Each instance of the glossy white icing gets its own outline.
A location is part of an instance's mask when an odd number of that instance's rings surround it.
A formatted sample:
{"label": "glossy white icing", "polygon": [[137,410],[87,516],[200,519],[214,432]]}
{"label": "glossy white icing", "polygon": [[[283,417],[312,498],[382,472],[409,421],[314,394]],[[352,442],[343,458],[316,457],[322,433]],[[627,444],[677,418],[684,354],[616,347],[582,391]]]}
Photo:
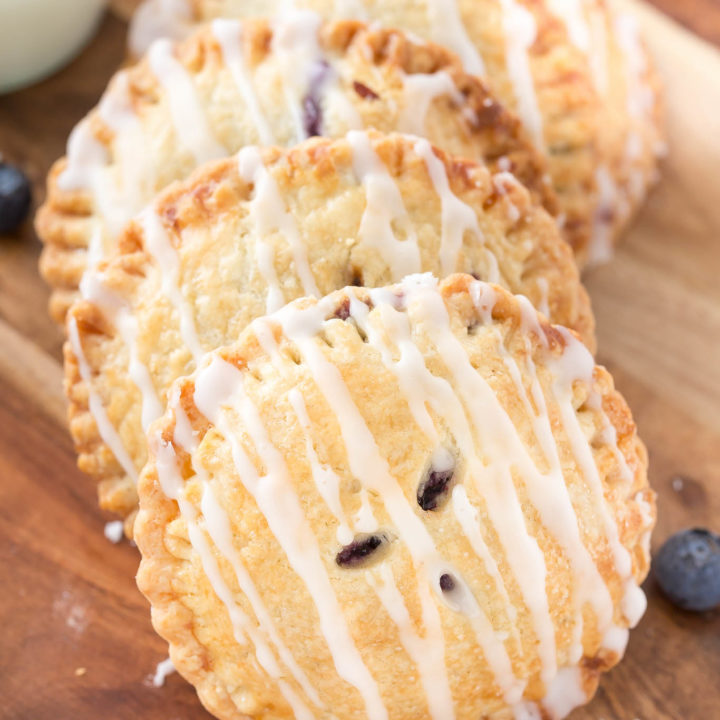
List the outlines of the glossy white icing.
{"label": "glossy white icing", "polygon": [[[366,572],[365,576],[368,583],[374,590],[387,613],[397,628],[401,644],[416,666],[427,700],[430,717],[434,720],[451,720],[455,717],[454,704],[448,681],[444,655],[444,641],[438,624],[431,625],[424,634],[419,633],[411,618],[403,597],[398,588],[389,565],[383,564],[375,570]],[[422,594],[423,610],[431,611],[428,604],[432,601],[428,593],[428,585],[424,584],[419,590]]]}
{"label": "glossy white icing", "polygon": [[583,687],[581,669],[576,666],[560,668],[556,676],[546,687],[546,694],[542,702],[544,708],[553,720],[566,717],[570,712],[587,701],[587,697]]}
{"label": "glossy white icing", "polygon": [[88,408],[95,421],[99,435],[112,452],[115,458],[129,478],[137,485],[137,472],[131,459],[125,448],[117,431],[109,419],[102,400],[93,389],[92,383],[93,375],[83,349],[80,339],[76,319],[69,315],[67,323],[68,340],[78,365],[79,373],[86,387],[88,395]]}
{"label": "glossy white icing", "polygon": [[317,489],[338,524],[337,537],[341,545],[351,544],[355,533],[347,519],[340,500],[340,479],[330,466],[321,462],[314,447],[312,433],[312,427],[303,396],[297,389],[292,389],[288,396],[290,402],[297,417],[298,423],[303,432],[307,457],[310,463],[312,475]]}
{"label": "glossy white icing", "polygon": [[226,65],[230,70],[238,90],[251,117],[258,135],[259,142],[264,145],[274,145],[276,141],[268,121],[263,112],[262,107],[254,86],[253,80],[244,61],[244,53],[242,40],[243,24],[237,20],[217,19],[212,24],[212,30],[220,45]]}
{"label": "glossy white icing", "polygon": [[192,28],[193,16],[190,0],[144,0],[138,8],[132,19],[130,26],[128,44],[130,50],[133,55],[138,57],[145,53],[155,39],[162,38],[181,39],[191,32]]}
{"label": "glossy white icing", "polygon": [[503,28],[505,35],[507,72],[512,83],[517,105],[517,111],[536,146],[540,149],[544,149],[542,116],[538,104],[533,77],[528,55],[529,50],[536,38],[537,29],[534,17],[528,9],[514,0],[500,0],[503,13]]}
{"label": "glossy white icing", "polygon": [[[489,517],[503,520],[494,524],[508,562],[532,617],[541,661],[541,674],[544,680],[554,677],[556,658],[554,630],[549,610],[545,584],[546,567],[543,554],[534,538],[528,533],[510,471],[510,447],[524,451],[520,442],[509,445],[517,436],[517,432],[489,386],[473,368],[464,349],[451,330],[446,309],[433,280],[426,276],[406,278],[402,285],[407,297],[405,302],[414,321],[422,326],[451,375],[451,382],[431,375],[417,346],[410,340],[406,350],[416,355],[418,373],[412,386],[415,392],[428,393],[426,401],[440,416],[445,418],[467,466],[468,475],[487,506]],[[476,448],[478,436],[483,438],[482,460]],[[495,459],[488,464],[484,459],[495,454]]]}
{"label": "glossy white icing", "polygon": [[[408,215],[399,189],[385,166],[374,150],[369,137],[365,132],[351,131],[347,135],[353,154],[353,165],[356,178],[363,184],[366,194],[366,206],[359,230],[359,238],[362,244],[378,251],[390,268],[393,279],[400,279],[406,275],[419,272],[421,267],[421,259],[416,235],[409,221]],[[393,226],[399,223],[405,227],[407,235],[404,239],[398,239]]]}
{"label": "glossy white icing", "polygon": [[[204,482],[201,510],[206,522],[207,531],[215,545],[224,557],[228,559],[233,569],[239,588],[248,600],[259,625],[259,629],[271,642],[276,649],[278,655],[311,702],[321,708],[322,703],[316,691],[282,639],[276,626],[258,590],[234,545],[232,529],[227,514],[216,497],[209,482]],[[282,676],[278,673],[274,677],[278,679]],[[200,473],[196,465],[194,469]],[[265,652],[270,654],[268,647]]]}
{"label": "glossy white icing", "polygon": [[175,668],[170,658],[168,658],[157,664],[155,672],[152,679],[152,685],[157,688],[162,687],[164,684],[168,676],[175,672]]}
{"label": "glossy white icing", "polygon": [[109,541],[115,544],[120,543],[124,535],[123,526],[123,521],[110,521],[104,527],[104,535]]}
{"label": "glossy white icing", "polygon": [[585,53],[589,53],[591,49],[591,36],[590,31],[585,13],[586,0],[548,0],[549,9],[565,23],[568,33],[570,39],[573,44]]}
{"label": "glossy white icing", "polygon": [[[445,276],[457,271],[465,233],[469,232],[479,244],[483,242],[483,236],[478,224],[476,211],[457,197],[451,190],[445,165],[435,154],[428,140],[418,140],[414,147],[415,151],[424,161],[435,190],[441,201],[441,212],[442,232],[440,252],[440,262],[441,272]],[[497,267],[497,262],[493,262],[490,267]]]}
{"label": "glossy white icing", "polygon": [[153,43],[147,55],[150,67],[164,91],[172,119],[173,127],[181,143],[193,156],[197,164],[226,156],[228,152],[214,137],[197,94],[196,88],[190,75],[183,65],[174,57],[172,41],[165,39],[160,39]]}
{"label": "glossy white icing", "polygon": [[[319,296],[320,294],[307,258],[306,245],[301,237],[295,221],[286,208],[280,191],[276,182],[263,163],[260,151],[257,147],[245,147],[238,155],[238,167],[240,176],[248,182],[253,184],[253,195],[250,204],[249,217],[254,226],[259,247],[268,246],[260,252],[271,252],[268,244],[262,239],[277,231],[291,248],[295,270],[300,280],[305,294]],[[284,297],[272,260],[261,257],[259,267],[268,285],[268,294],[267,305],[270,312],[276,310],[284,304]]]}
{"label": "glossy white icing", "polygon": [[154,259],[154,264],[161,277],[162,290],[166,297],[170,300],[178,314],[181,336],[185,345],[191,352],[196,362],[203,356],[204,350],[198,336],[194,318],[193,308],[181,284],[180,271],[180,258],[178,252],[173,246],[162,220],[155,207],[150,206],[139,216],[139,221],[144,233],[145,247]]}
{"label": "glossy white icing", "polygon": [[[431,376],[418,349],[412,339],[406,315],[394,309],[398,299],[386,290],[372,291],[373,303],[382,316],[382,328],[378,329],[368,321],[368,307],[363,303],[351,298],[350,312],[353,319],[367,336],[369,344],[379,351],[384,364],[395,373],[401,388],[416,421],[434,444],[439,445],[440,439],[428,411],[428,405],[437,411],[439,405],[449,402],[452,391],[443,395],[442,390],[447,388],[441,379]],[[491,624],[474,599],[470,590],[466,588],[463,594],[463,602],[449,605],[456,611],[466,613],[489,664],[495,672],[496,681],[509,702],[516,702],[522,694],[522,686],[514,677],[506,650],[493,631]],[[423,567],[436,568],[430,585],[438,593],[440,575],[447,571],[460,582],[460,574],[439,558],[436,553],[423,560]],[[387,344],[386,337],[392,337],[400,351],[400,360],[393,360],[392,348]],[[455,424],[448,422],[455,439],[462,421],[460,417],[462,409],[455,414]],[[425,388],[429,384],[440,390],[441,398],[434,397]],[[411,278],[402,283],[406,290]]]}
{"label": "glossy white icing", "polygon": [[[322,53],[318,43],[318,32],[323,19],[313,12],[290,10],[282,14],[273,25],[272,51],[280,68],[287,108],[294,124],[296,143],[308,137],[305,120],[303,116],[305,99],[310,91],[314,73],[322,72]],[[315,81],[321,83],[320,78]]]}
{"label": "glossy white icing", "polygon": [[593,221],[592,238],[588,251],[588,264],[592,265],[604,263],[611,259],[613,252],[613,223],[615,213],[620,211],[621,201],[619,189],[606,165],[600,163],[595,172],[595,179],[597,190],[597,203]]}
{"label": "glossy white icing", "polygon": [[403,76],[403,88],[404,94],[403,101],[404,107],[398,122],[398,130],[404,132],[422,137],[426,135],[426,122],[429,109],[434,100],[441,96],[448,95],[454,99],[460,107],[466,105],[466,101],[458,90],[449,74],[443,71],[431,73],[419,73],[407,74]]}
{"label": "glossy white icing", "polygon": [[[230,443],[239,479],[254,499],[293,569],[304,583],[317,608],[320,628],[332,656],[338,675],[356,688],[362,697],[370,720],[386,720],[387,713],[376,684],[359,654],[322,561],[316,539],[304,515],[300,501],[290,481],[289,471],[282,455],[272,443],[257,410],[244,390],[242,374],[235,367],[216,357],[197,375],[194,398],[198,409],[209,418]],[[261,476],[232,429],[223,410],[229,399],[234,411],[238,412],[267,473]]]}
{"label": "glossy white icing", "polygon": [[426,0],[426,6],[429,34],[432,39],[439,44],[450,48],[459,55],[462,60],[466,70],[470,73],[480,76],[485,73],[485,66],[476,45],[468,36],[458,4],[458,0]]}

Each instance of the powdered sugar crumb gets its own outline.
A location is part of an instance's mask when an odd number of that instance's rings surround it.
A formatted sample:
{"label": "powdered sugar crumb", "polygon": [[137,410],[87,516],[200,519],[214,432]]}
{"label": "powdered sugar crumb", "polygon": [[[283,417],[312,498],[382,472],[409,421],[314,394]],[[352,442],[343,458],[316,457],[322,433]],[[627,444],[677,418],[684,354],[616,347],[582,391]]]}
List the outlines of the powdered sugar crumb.
{"label": "powdered sugar crumb", "polygon": [[150,685],[153,687],[158,688],[163,687],[168,676],[177,671],[176,670],[170,658],[166,658],[166,659],[157,664],[154,675],[148,677],[145,684]]}
{"label": "powdered sugar crumb", "polygon": [[117,544],[123,539],[123,525],[122,521],[113,521],[106,524],[104,528],[104,535],[111,543]]}

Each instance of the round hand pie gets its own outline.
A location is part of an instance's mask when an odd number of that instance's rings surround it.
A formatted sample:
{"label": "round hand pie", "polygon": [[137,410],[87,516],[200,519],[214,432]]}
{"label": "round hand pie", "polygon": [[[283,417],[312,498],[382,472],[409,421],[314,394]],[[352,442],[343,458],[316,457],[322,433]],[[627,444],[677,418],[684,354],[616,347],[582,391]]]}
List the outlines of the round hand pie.
{"label": "round hand pie", "polygon": [[399,130],[428,137],[435,145],[460,156],[487,162],[492,169],[512,171],[554,213],[556,205],[543,162],[514,116],[497,103],[481,82],[463,72],[459,59],[441,48],[412,40],[399,31],[369,29],[361,23],[346,21],[325,23],[316,15],[305,11],[270,21],[218,20],[181,45],[160,41],[137,66],[120,72],[112,81],[99,106],[73,131],[66,158],[57,163],[50,175],[48,201],[38,215],[37,229],[46,244],[40,267],[53,289],[51,313],[62,322],[85,270],[112,254],[125,224],[171,182],[184,179],[201,163],[229,155],[251,144],[290,146],[312,135],[338,137],[353,129]]}
{"label": "round hand pie", "polygon": [[492,89],[506,105],[516,111],[539,149],[547,155],[550,174],[559,199],[566,234],[580,262],[607,260],[615,243],[657,176],[657,157],[662,151],[660,85],[631,17],[610,11],[607,0],[294,0],[147,0],[135,21],[131,43],[138,49],[159,35],[184,35],[199,22],[218,17],[242,17],[287,12],[288,7],[310,8],[328,17],[351,17],[382,22],[386,26],[401,28],[454,50],[461,57],[468,72],[486,77]]}
{"label": "round hand pie", "polygon": [[152,604],[154,627],[168,640],[173,664],[194,685],[207,709],[225,720],[315,718],[393,720],[559,719],[592,697],[600,675],[623,655],[629,632],[644,612],[645,598],[638,585],[647,573],[655,501],[646,479],[646,454],[624,400],[614,391],[611,378],[570,330],[547,324],[526,299],[461,274],[440,283],[424,274],[383,289],[348,288],[320,300],[304,298],[252,323],[234,344],[207,355],[195,373],[172,386],[167,414],[150,430],[151,458],[140,480],[140,508],[134,533],[143,557],[137,581]]}
{"label": "round hand pie", "polygon": [[100,480],[101,505],[128,516],[136,507],[135,479],[147,457],[145,427],[161,414],[171,382],[192,371],[203,353],[230,342],[251,320],[303,295],[321,296],[348,285],[383,286],[416,272],[431,272],[440,277],[461,270],[525,295],[556,322],[576,329],[593,348],[593,316],[570,251],[551,217],[531,200],[529,193],[507,172],[493,174],[479,164],[446,156],[420,138],[355,131],[342,140],[311,140],[291,150],[245,148],[238,156],[205,166],[183,184],[173,185],[130,225],[120,240],[119,255],[83,279],[83,298],[69,312],[66,371],[72,433],[80,456],[80,467]]}

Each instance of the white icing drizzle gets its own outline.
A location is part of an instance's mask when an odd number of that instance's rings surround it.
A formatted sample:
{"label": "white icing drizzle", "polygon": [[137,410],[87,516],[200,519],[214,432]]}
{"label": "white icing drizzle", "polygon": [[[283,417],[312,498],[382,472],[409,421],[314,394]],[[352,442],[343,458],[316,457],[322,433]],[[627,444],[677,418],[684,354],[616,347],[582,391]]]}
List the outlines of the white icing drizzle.
{"label": "white icing drizzle", "polygon": [[589,54],[591,50],[591,36],[590,31],[585,14],[585,0],[548,0],[548,4],[551,11],[563,21],[567,29],[570,40],[576,47],[586,54]]}
{"label": "white icing drizzle", "polygon": [[546,687],[546,694],[542,702],[544,709],[549,712],[552,718],[564,718],[576,708],[586,703],[588,699],[583,687],[582,674],[578,666],[559,668],[557,675]]}
{"label": "white icing drizzle", "polygon": [[[426,366],[421,352],[414,342],[407,314],[395,310],[385,290],[372,291],[372,297],[381,319],[384,333],[379,333],[362,317],[368,313],[366,306],[359,302],[351,303],[351,314],[367,335],[369,343],[379,350],[384,363],[395,373],[401,389],[418,424],[435,444],[439,440],[427,409],[428,405],[443,418],[476,480],[480,476],[482,464],[475,451],[475,432],[470,427],[459,396],[476,399],[478,394],[467,394],[468,388],[457,391],[444,379],[432,375]],[[546,651],[545,656],[550,672],[554,671],[554,642],[548,608],[540,609],[534,595],[545,597],[544,574],[544,559],[533,539],[527,534],[517,500],[506,497],[497,500],[489,513],[491,517],[503,517],[507,532],[503,540],[511,563],[527,604],[535,617],[538,637],[547,643],[549,635],[552,652]],[[499,686],[508,700],[516,702],[522,696],[522,686],[513,675],[507,653],[492,631],[478,632],[478,639],[494,672]],[[441,299],[428,275],[405,279],[402,286],[407,296],[407,306],[418,309],[417,321],[424,327],[432,320],[424,313],[434,295],[442,306]],[[388,347],[383,345],[383,335],[391,336],[400,352],[400,359],[395,363]],[[513,556],[509,551],[517,547]],[[487,570],[492,574],[492,564]]]}
{"label": "white icing drizzle", "polygon": [[408,133],[422,137],[426,135],[426,120],[429,109],[434,100],[441,96],[448,95],[454,98],[461,107],[467,104],[458,90],[449,74],[443,71],[426,74],[416,73],[403,75],[403,100],[404,106],[398,122],[398,131]]}
{"label": "white icing drizzle", "polygon": [[182,39],[191,32],[193,16],[190,0],[146,0],[137,8],[130,25],[128,44],[132,54],[136,57],[143,55],[150,46],[152,42],[158,38]]}
{"label": "white icing drizzle", "polygon": [[319,46],[319,34],[324,17],[312,11],[288,9],[280,12],[273,24],[272,52],[279,68],[278,78],[283,85],[286,102],[295,128],[295,138],[297,142],[307,139],[310,131],[305,122],[306,103],[310,97],[319,106],[320,116],[318,120],[320,134],[327,118],[333,117],[337,126],[344,126],[345,131],[362,129],[364,125],[362,118],[342,85],[340,76],[333,64],[333,59]]}
{"label": "white icing drizzle", "polygon": [[540,149],[544,148],[542,119],[537,100],[532,72],[529,64],[528,51],[535,41],[537,30],[533,14],[515,0],[500,0],[503,12],[503,25],[506,42],[506,60],[508,74],[512,83],[517,102],[517,110],[536,146]]}
{"label": "white icing drizzle", "polygon": [[144,433],[148,430],[150,424],[162,415],[163,407],[158,397],[148,369],[140,360],[137,342],[137,321],[127,305],[121,298],[107,289],[103,283],[102,276],[94,271],[87,271],[83,277],[80,287],[82,296],[101,310],[105,316],[112,320],[129,353],[128,370],[129,377],[140,391],[142,407],[141,414],[141,423]]}
{"label": "white icing drizzle", "polygon": [[609,261],[613,253],[613,241],[612,237],[613,225],[612,217],[620,208],[620,192],[606,164],[600,164],[595,171],[595,180],[597,188],[598,197],[593,224],[593,230],[592,241],[588,250],[588,265],[595,265]]}
{"label": "white icing drizzle", "polygon": [[[396,584],[389,564],[383,563],[374,571],[368,571],[365,576],[368,583],[375,591],[384,608],[398,629],[401,644],[418,669],[420,680],[427,697],[430,716],[434,720],[450,720],[455,716],[453,700],[448,682],[443,658],[437,655],[438,648],[442,648],[444,640],[437,632],[438,626],[426,627],[426,632],[424,636],[418,633],[413,623],[403,598]],[[426,607],[433,600],[429,597],[427,583],[419,587],[422,594],[423,611],[425,615]],[[439,681],[444,678],[444,682]]]}
{"label": "white icing drizzle", "polygon": [[[452,502],[454,514],[461,526],[475,553],[482,561],[487,572],[492,578],[504,604],[506,611],[511,622],[515,621],[517,617],[517,611],[510,599],[503,579],[496,562],[491,553],[482,535],[480,528],[480,523],[477,510],[470,502],[465,488],[461,483],[452,488]],[[510,626],[515,630],[514,625]]]}
{"label": "white icing drizzle", "polygon": [[[254,185],[253,197],[250,203],[249,214],[260,239],[276,230],[281,234],[291,248],[296,272],[306,295],[320,296],[307,256],[306,246],[300,234],[294,219],[286,209],[279,189],[274,179],[262,162],[262,157],[259,149],[255,147],[247,147],[242,149],[238,155],[238,170],[241,178]],[[258,239],[258,247],[268,246],[261,252],[270,254],[269,260],[261,256],[260,270],[269,286],[267,304],[269,312],[276,310],[284,304],[284,298],[271,257],[271,251],[267,244]]]}
{"label": "white icing drizzle", "polygon": [[153,258],[160,274],[163,292],[172,303],[178,313],[180,324],[180,330],[183,341],[192,354],[196,362],[203,356],[204,350],[198,338],[192,306],[185,297],[180,286],[180,259],[178,253],[172,244],[162,221],[155,208],[151,206],[144,211],[138,219],[143,230],[146,248]]}
{"label": "white icing drizzle", "polygon": [[304,436],[307,457],[310,461],[312,476],[319,493],[338,523],[337,536],[338,540],[343,546],[353,542],[354,532],[347,520],[340,499],[340,478],[328,465],[321,463],[315,450],[311,434],[312,427],[303,396],[297,389],[292,389],[288,396],[296,415]]}
{"label": "white icing drizzle", "polygon": [[110,183],[110,178],[100,178],[94,193],[99,202],[100,210],[112,236],[118,236],[129,219],[143,208],[148,197],[155,192],[155,170],[146,153],[147,142],[141,122],[134,108],[130,90],[129,71],[122,71],[114,79],[98,105],[98,115],[114,133],[113,144],[113,159],[115,176],[110,188],[105,189],[102,185]]}
{"label": "white icing drizzle", "polygon": [[280,67],[287,107],[295,127],[295,138],[297,143],[308,137],[303,116],[303,102],[311,82],[313,70],[318,68],[323,56],[318,44],[318,34],[322,19],[318,14],[306,11],[287,10],[273,25],[272,51]]}
{"label": "white icing drizzle", "polygon": [[269,124],[263,112],[260,101],[255,91],[252,79],[248,72],[243,55],[243,47],[242,40],[243,24],[238,21],[223,19],[217,19],[212,24],[212,30],[221,47],[225,62],[232,74],[236,86],[251,117],[258,135],[259,140],[262,145],[274,145],[276,141]]}
{"label": "white icing drizzle", "polygon": [[248,616],[235,601],[232,592],[224,580],[216,559],[206,538],[199,525],[199,516],[197,510],[184,496],[182,479],[178,468],[176,455],[173,447],[158,437],[156,441],[156,465],[161,488],[167,497],[176,501],[181,514],[187,525],[189,540],[194,550],[199,556],[203,569],[213,590],[226,609],[232,625],[234,637],[237,643],[244,646],[250,639],[255,647],[255,656],[259,664],[266,673],[277,681],[279,689],[290,705],[298,720],[312,720],[313,715],[291,687],[282,678],[282,674],[277,662],[261,632],[253,625]]}
{"label": "white icing drizzle", "polygon": [[[288,396],[303,432],[314,481],[328,508],[338,522],[337,537],[341,544],[350,543],[356,533],[369,533],[377,531],[379,526],[373,512],[367,488],[361,488],[359,493],[360,507],[351,522],[348,521],[339,498],[339,478],[331,469],[320,462],[314,447],[312,435],[312,427],[303,396],[294,388]],[[281,374],[286,375],[286,366],[270,328],[263,319],[257,319],[251,325],[260,345],[270,358],[274,366]]]}
{"label": "white icing drizzle", "polygon": [[506,200],[507,204],[508,217],[512,223],[517,223],[522,217],[520,210],[512,201],[507,187],[518,187],[524,190],[523,186],[511,172],[506,171],[502,171],[494,174],[492,180],[494,189]]}
{"label": "white icing drizzle", "polygon": [[198,164],[228,155],[226,149],[214,138],[207,119],[200,104],[191,76],[180,62],[173,56],[173,43],[167,39],[160,39],[153,43],[147,57],[152,71],[165,92],[174,128],[180,141],[192,154]]}
{"label": "white icing drizzle", "polygon": [[97,169],[106,166],[109,158],[108,148],[96,138],[91,129],[89,119],[85,118],[73,129],[68,140],[67,153],[67,165],[63,171],[58,177],[58,188],[65,191],[81,190],[92,186]]}
{"label": "white icing drizzle", "polygon": [[261,630],[268,636],[276,648],[279,656],[308,697],[315,705],[321,707],[322,703],[316,691],[281,638],[269,612],[265,606],[257,589],[233,544],[233,534],[228,517],[215,496],[209,483],[204,479],[201,507],[208,533],[219,551],[229,560],[240,588],[250,603]]}
{"label": "white icing drizzle", "polygon": [[[435,154],[429,142],[423,139],[416,143],[414,149],[425,163],[435,190],[441,201],[441,211],[442,233],[440,252],[441,273],[446,276],[459,270],[458,263],[463,244],[463,239],[466,232],[472,233],[478,242],[482,244],[483,238],[475,210],[458,198],[451,190],[445,165]],[[493,271],[491,280],[496,281],[497,259],[493,258],[490,267]],[[492,254],[488,248],[487,253]]]}
{"label": "white icing drizzle", "polygon": [[627,102],[628,114],[633,124],[626,143],[625,159],[629,175],[627,190],[632,198],[639,201],[645,191],[647,181],[643,172],[638,166],[642,156],[643,140],[640,129],[643,125],[652,126],[655,97],[652,88],[645,80],[647,69],[647,58],[641,42],[636,20],[633,16],[627,13],[618,13],[614,20],[617,40],[625,58],[627,86]]}
{"label": "white icing drizzle", "polygon": [[426,0],[427,15],[429,32],[433,40],[439,44],[449,47],[458,54],[463,62],[465,68],[469,73],[480,76],[485,75],[485,66],[476,46],[468,35],[458,5],[458,0]]}
{"label": "white icing drizzle", "polygon": [[[83,191],[89,193],[95,206],[95,226],[90,235],[86,262],[89,268],[94,268],[105,255],[103,220],[111,235],[117,235],[134,213],[142,207],[144,196],[148,193],[147,179],[149,171],[142,150],[144,143],[142,128],[133,108],[129,93],[127,72],[121,72],[114,79],[100,101],[97,112],[99,117],[115,135],[113,141],[116,147],[112,154],[109,148],[96,138],[92,131],[90,119],[86,118],[75,127],[68,142],[66,167],[58,178],[58,187],[65,191]],[[111,172],[111,158],[116,165]]]}
{"label": "white icing drizzle", "polygon": [[602,96],[606,96],[609,88],[608,36],[607,17],[606,9],[593,3],[588,9],[591,40],[591,50],[589,58],[596,87]]}
{"label": "white icing drizzle", "polygon": [[[441,624],[428,587],[429,579],[424,568],[418,568],[418,592],[420,597],[425,634],[422,641],[415,633],[409,620],[408,612],[396,588],[391,575],[383,575],[383,583],[372,582],[372,577],[367,575],[393,621],[397,623],[402,643],[411,658],[416,662],[427,697],[432,717],[438,720],[451,720],[454,716],[454,708],[444,660],[445,654]],[[310,423],[302,395],[296,388],[288,394],[303,429],[314,479],[320,493],[339,524],[338,537],[346,532],[342,525],[345,521],[337,490],[338,478],[332,474],[331,483],[331,492],[321,486],[325,471],[320,472],[310,437]],[[372,512],[367,487],[363,486],[360,493],[362,506],[354,519],[353,527],[346,536],[350,541],[359,532],[369,532],[377,530],[378,525]],[[253,324],[253,329],[261,345],[277,368],[283,373],[284,364],[271,331],[264,319],[258,319]],[[422,658],[417,654],[422,643]],[[412,635],[416,640],[409,639]]]}
{"label": "white icing drizzle", "polygon": [[76,319],[69,314],[67,325],[68,339],[78,364],[79,372],[88,392],[88,407],[95,421],[99,434],[103,441],[110,449],[123,470],[132,481],[137,485],[137,472],[115,428],[110,421],[105,410],[102,400],[92,387],[92,373],[84,353],[80,339]]}
{"label": "white icing drizzle", "polygon": [[[422,521],[414,514],[379,450],[375,440],[353,400],[336,366],[327,360],[312,338],[322,324],[323,308],[322,302],[309,311],[298,311],[289,305],[275,316],[281,323],[286,336],[296,344],[317,385],[337,418],[347,451],[350,471],[366,488],[380,495],[393,524],[411,554],[418,576],[418,586],[421,599],[425,596],[427,581],[435,588],[440,574],[438,570],[433,574],[431,568],[450,568],[447,562],[442,560]],[[498,683],[502,686],[512,682],[512,672],[509,659],[503,645],[493,633],[482,632],[478,637],[489,663],[495,672]],[[358,325],[363,325],[362,307],[367,314],[367,306],[351,298],[351,313]],[[474,626],[481,622],[488,623],[475,603],[469,619]],[[427,604],[426,627],[431,621],[438,622],[431,614],[431,607]],[[376,291],[378,304],[387,296],[387,291]],[[365,324],[364,328],[369,334],[373,329]],[[456,570],[450,569],[454,576],[461,576]],[[424,574],[430,570],[430,578]]]}
{"label": "white icing drizzle", "polygon": [[124,535],[123,528],[123,521],[110,521],[104,527],[104,534],[107,539],[114,544],[120,543]]}
{"label": "white icing drizzle", "polygon": [[168,658],[157,664],[155,672],[152,679],[152,685],[156,688],[162,687],[164,684],[167,677],[176,671],[174,666],[170,658]]}
{"label": "white icing drizzle", "polygon": [[[293,488],[283,457],[271,442],[257,410],[245,392],[241,373],[233,366],[216,357],[198,375],[196,380],[195,402],[198,408],[230,442],[239,477],[265,517],[272,532],[283,549],[293,569],[303,581],[317,608],[320,627],[332,656],[339,676],[355,687],[361,694],[370,720],[387,720],[387,713],[376,684],[364,663],[355,645],[322,561],[316,539],[304,516],[300,502]],[[261,477],[229,425],[222,408],[230,397],[233,409],[239,413],[266,470],[266,475]]]}
{"label": "white icing drizzle", "polygon": [[[575,457],[593,496],[614,561],[616,570],[624,582],[624,594],[622,610],[630,626],[634,627],[643,615],[646,605],[645,595],[634,580],[630,554],[620,540],[618,525],[611,512],[604,496],[603,485],[588,442],[572,405],[572,387],[574,381],[580,380],[592,389],[594,361],[590,352],[568,329],[557,327],[558,331],[562,334],[565,347],[563,354],[549,362],[549,366],[556,377],[552,392],[558,401],[562,425],[569,440]],[[597,392],[591,389],[591,393],[599,407]]]}
{"label": "white icing drizzle", "polygon": [[[399,279],[409,274],[419,272],[422,263],[416,235],[410,224],[407,212],[400,192],[387,169],[373,149],[369,136],[365,132],[351,131],[346,135],[353,154],[353,166],[356,177],[364,185],[367,201],[359,229],[359,238],[362,244],[377,250],[389,266],[393,279]],[[402,221],[408,228],[408,236],[403,240],[398,240],[393,230],[393,221]]]}
{"label": "white icing drizzle", "polygon": [[[582,654],[581,636],[583,624],[582,613],[583,605],[589,603],[595,611],[600,632],[604,634],[613,630],[613,602],[606,584],[581,538],[575,512],[564,479],[562,466],[553,435],[552,426],[545,399],[532,358],[532,349],[526,337],[525,368],[531,379],[530,396],[526,390],[519,367],[498,336],[499,350],[528,416],[532,421],[533,432],[541,447],[549,466],[549,471],[540,475],[529,462],[522,463],[523,475],[531,501],[538,511],[545,527],[549,529],[565,551],[577,578],[577,591],[574,598],[575,612],[574,645],[570,649],[571,659],[578,662]],[[533,328],[538,337],[543,337],[535,312],[526,298],[518,297],[523,309],[523,318],[530,317]]]}

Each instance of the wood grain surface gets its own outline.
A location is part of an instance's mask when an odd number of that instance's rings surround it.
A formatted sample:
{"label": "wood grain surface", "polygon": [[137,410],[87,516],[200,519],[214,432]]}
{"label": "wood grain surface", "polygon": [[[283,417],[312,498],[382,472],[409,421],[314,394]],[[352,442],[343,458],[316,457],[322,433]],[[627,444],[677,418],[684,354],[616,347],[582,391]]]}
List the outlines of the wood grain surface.
{"label": "wood grain surface", "polygon": [[[126,542],[114,547],[102,533],[107,518],[97,509],[93,484],[78,471],[65,424],[60,364],[62,336],[46,315],[47,292],[35,269],[40,246],[29,223],[14,237],[0,237],[0,627],[0,718],[11,720],[95,719],[196,720],[207,718],[190,688],[175,674],[158,690],[147,680],[167,650],[151,629],[147,605],[134,586],[138,552]],[[663,178],[614,261],[586,277],[598,317],[600,360],[609,367],[632,407],[651,456],[651,480],[659,495],[660,520],[653,542],[655,548],[672,532],[693,525],[720,528],[720,131],[720,53],[651,9],[636,7],[667,83],[668,127],[671,151],[664,165]],[[720,612],[697,616],[675,611],[660,595],[652,578],[647,583],[648,613],[632,636],[625,661],[606,677],[593,704],[574,713],[574,720],[711,720],[720,716]],[[33,88],[0,99],[0,153],[24,168],[34,183],[36,204],[42,198],[44,176],[51,162],[62,153],[69,130],[97,100],[111,72],[122,60],[126,26],[109,15],[92,45],[64,72]],[[716,0],[655,0],[698,32],[720,43],[720,3]]]}

